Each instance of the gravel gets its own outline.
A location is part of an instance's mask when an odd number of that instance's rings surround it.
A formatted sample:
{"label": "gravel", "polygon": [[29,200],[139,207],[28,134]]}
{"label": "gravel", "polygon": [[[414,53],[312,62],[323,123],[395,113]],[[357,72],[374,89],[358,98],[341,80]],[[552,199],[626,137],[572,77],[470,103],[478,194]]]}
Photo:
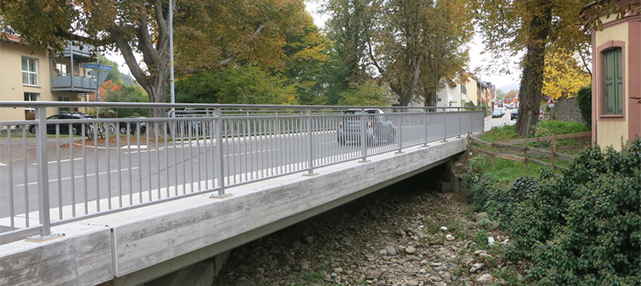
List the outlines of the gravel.
{"label": "gravel", "polygon": [[[439,193],[426,188],[425,178],[415,177],[260,239],[233,250],[221,273],[215,279],[214,285],[395,285],[508,285],[507,278],[522,279],[523,264],[514,265],[503,258],[502,253],[509,240],[506,235],[486,223],[488,219],[486,214],[477,215],[466,201],[463,192]],[[501,243],[490,246],[486,245],[489,237]],[[484,223],[477,223],[477,218]]]}

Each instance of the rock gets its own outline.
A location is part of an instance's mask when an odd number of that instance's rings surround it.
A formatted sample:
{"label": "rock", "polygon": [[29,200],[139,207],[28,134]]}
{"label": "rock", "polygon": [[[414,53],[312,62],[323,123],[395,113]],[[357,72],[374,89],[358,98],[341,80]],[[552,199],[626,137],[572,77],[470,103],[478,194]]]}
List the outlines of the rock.
{"label": "rock", "polygon": [[305,238],[305,242],[310,245],[313,244],[314,238],[312,236],[308,236],[306,237]]}
{"label": "rock", "polygon": [[342,273],[343,271],[343,269],[339,267],[335,267],[337,268],[333,268],[333,271],[336,273]]}
{"label": "rock", "polygon": [[415,247],[411,246],[408,246],[405,250],[406,253],[411,254],[415,253],[416,251]]}
{"label": "rock", "polygon": [[444,226],[442,226],[441,225],[440,230],[444,232],[448,230],[448,228]]}
{"label": "rock", "polygon": [[418,281],[413,280],[409,280],[408,282],[407,280],[407,285],[410,286],[417,286],[419,285]]}
{"label": "rock", "polygon": [[488,245],[494,245],[495,243],[495,242],[494,238],[490,236],[490,237],[487,238],[488,242]]}
{"label": "rock", "polygon": [[327,274],[326,274],[323,279],[324,281],[329,282],[334,282],[331,276]]}
{"label": "rock", "polygon": [[485,265],[482,263],[474,263],[470,269],[469,272],[473,273],[482,268]]}
{"label": "rock", "polygon": [[295,248],[299,248],[301,245],[302,244],[298,241],[294,241],[292,244],[292,247]]}
{"label": "rock", "polygon": [[494,281],[493,277],[489,274],[484,274],[480,276],[476,279],[477,284],[478,283],[485,284],[490,284],[494,282]]}
{"label": "rock", "polygon": [[442,278],[440,276],[436,275],[431,275],[429,278],[431,281],[438,282],[442,281]]}
{"label": "rock", "polygon": [[386,246],[385,249],[388,256],[395,256],[397,253],[396,249],[392,246]]}
{"label": "rock", "polygon": [[450,234],[447,234],[445,238],[447,241],[451,241],[455,240],[455,237]]}
{"label": "rock", "polygon": [[366,274],[365,279],[371,280],[376,279],[380,279],[382,277],[383,273],[382,271],[371,271]]}
{"label": "rock", "polygon": [[487,254],[487,251],[485,250],[477,250],[473,253],[478,256],[482,254],[483,253]]}

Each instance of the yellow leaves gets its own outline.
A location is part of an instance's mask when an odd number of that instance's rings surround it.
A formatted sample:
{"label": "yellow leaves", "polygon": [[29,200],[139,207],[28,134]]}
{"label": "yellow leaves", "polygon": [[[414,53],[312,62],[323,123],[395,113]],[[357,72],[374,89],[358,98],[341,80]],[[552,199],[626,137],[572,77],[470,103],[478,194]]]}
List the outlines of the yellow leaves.
{"label": "yellow leaves", "polygon": [[562,49],[557,49],[547,55],[544,70],[544,85],[542,93],[551,97],[556,100],[561,97],[570,97],[575,95],[581,87],[590,85],[591,81],[591,76],[578,65],[576,54],[572,54]]}

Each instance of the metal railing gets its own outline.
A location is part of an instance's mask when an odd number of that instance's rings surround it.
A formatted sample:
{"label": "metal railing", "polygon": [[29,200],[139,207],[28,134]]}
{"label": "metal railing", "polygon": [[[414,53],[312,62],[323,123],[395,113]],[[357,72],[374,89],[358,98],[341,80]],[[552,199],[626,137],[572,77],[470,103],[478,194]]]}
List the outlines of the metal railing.
{"label": "metal railing", "polygon": [[[454,108],[376,107],[381,113],[362,112],[365,107],[355,107],[359,112],[345,114],[346,106],[304,106],[168,104],[55,102],[0,102],[0,109],[25,107],[36,108],[36,121],[0,121],[0,183],[0,231],[0,240],[40,233],[40,237],[50,236],[52,226],[91,217],[199,194],[211,193],[215,196],[227,196],[226,188],[295,173],[314,174],[316,168],[354,160],[366,161],[368,156],[394,151],[400,152],[405,148],[483,130],[484,110],[477,108]],[[70,103],[75,107],[100,108],[138,108],[187,109],[176,112],[168,112],[166,117],[132,118],[94,118],[55,120],[47,119],[46,107],[69,107]],[[117,127],[93,130],[105,125]]]}

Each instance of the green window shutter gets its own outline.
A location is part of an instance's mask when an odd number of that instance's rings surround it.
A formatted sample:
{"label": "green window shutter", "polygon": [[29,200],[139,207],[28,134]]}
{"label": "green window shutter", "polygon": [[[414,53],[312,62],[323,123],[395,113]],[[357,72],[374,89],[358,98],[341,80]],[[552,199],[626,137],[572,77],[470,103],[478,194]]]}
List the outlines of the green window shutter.
{"label": "green window shutter", "polygon": [[622,57],[622,52],[621,47],[607,51],[604,55],[604,83],[605,107],[604,114],[622,114],[623,108],[622,102],[623,100],[622,88],[623,88]]}
{"label": "green window shutter", "polygon": [[615,114],[623,114],[623,83],[622,60],[622,50],[619,48],[615,50],[615,84],[616,88],[615,105]]}

